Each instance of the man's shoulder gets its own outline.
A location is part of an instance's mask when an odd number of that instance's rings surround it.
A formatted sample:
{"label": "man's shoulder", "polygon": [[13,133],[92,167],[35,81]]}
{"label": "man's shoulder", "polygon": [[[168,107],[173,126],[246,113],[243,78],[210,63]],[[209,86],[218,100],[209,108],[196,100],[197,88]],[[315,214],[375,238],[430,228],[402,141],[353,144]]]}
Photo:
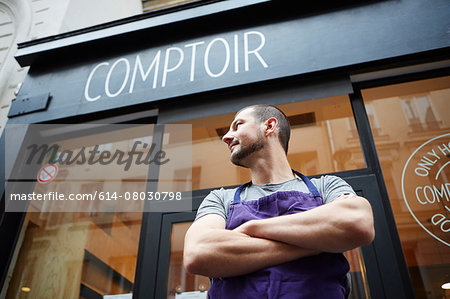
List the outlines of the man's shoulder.
{"label": "man's shoulder", "polygon": [[325,186],[328,184],[332,183],[336,183],[345,182],[341,177],[334,175],[322,175],[322,176],[314,178],[311,178],[311,182],[313,182],[316,186],[319,185]]}
{"label": "man's shoulder", "polygon": [[207,201],[220,202],[223,204],[233,199],[236,191],[238,187],[220,187],[222,188],[215,189],[211,191],[205,196],[204,201]]}
{"label": "man's shoulder", "polygon": [[212,190],[203,200],[197,212],[196,220],[197,219],[207,214],[217,214],[221,216],[225,219],[227,219],[228,211],[231,202],[234,196],[235,191],[238,187],[232,188],[221,188]]}
{"label": "man's shoulder", "polygon": [[330,202],[341,195],[346,194],[356,194],[353,189],[345,180],[338,176],[334,175],[326,175],[316,178],[312,178],[311,181],[316,187],[323,198],[324,203]]}
{"label": "man's shoulder", "polygon": [[208,195],[212,195],[217,196],[223,198],[223,197],[227,197],[230,195],[234,195],[239,186],[235,187],[223,187],[216,189],[212,190]]}

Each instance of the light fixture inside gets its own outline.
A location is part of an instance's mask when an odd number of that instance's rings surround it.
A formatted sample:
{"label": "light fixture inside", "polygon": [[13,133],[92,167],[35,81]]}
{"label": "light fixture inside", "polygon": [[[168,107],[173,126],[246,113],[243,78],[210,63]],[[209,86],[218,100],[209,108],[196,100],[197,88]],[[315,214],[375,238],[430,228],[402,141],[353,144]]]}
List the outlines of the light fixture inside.
{"label": "light fixture inside", "polygon": [[444,283],[441,287],[443,289],[450,289],[450,282],[446,282],[448,283]]}
{"label": "light fixture inside", "polygon": [[30,287],[27,287],[25,286],[21,288],[21,292],[22,291],[27,293],[31,291]]}

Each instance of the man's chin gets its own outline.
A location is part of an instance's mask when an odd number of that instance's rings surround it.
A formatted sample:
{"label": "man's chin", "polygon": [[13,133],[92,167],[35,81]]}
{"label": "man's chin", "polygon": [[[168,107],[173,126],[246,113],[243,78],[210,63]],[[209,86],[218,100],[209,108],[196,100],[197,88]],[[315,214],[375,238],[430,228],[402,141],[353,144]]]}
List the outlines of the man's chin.
{"label": "man's chin", "polygon": [[249,168],[243,160],[244,159],[240,159],[236,157],[234,156],[236,155],[231,155],[230,160],[234,165],[239,166],[246,168]]}

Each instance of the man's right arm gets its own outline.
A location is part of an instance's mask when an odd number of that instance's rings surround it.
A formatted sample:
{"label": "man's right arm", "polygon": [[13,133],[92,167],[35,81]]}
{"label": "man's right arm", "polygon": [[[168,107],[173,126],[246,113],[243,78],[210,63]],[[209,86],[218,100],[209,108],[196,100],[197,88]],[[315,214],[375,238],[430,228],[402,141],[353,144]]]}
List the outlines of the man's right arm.
{"label": "man's right arm", "polygon": [[318,252],[301,248],[296,246],[276,241],[266,239],[251,237],[245,234],[235,231],[225,229],[225,221],[220,215],[214,214],[207,214],[194,222],[186,233],[183,259],[185,268],[189,273],[202,275],[210,277],[226,277],[244,275],[261,269],[297,259],[303,257],[318,254]]}

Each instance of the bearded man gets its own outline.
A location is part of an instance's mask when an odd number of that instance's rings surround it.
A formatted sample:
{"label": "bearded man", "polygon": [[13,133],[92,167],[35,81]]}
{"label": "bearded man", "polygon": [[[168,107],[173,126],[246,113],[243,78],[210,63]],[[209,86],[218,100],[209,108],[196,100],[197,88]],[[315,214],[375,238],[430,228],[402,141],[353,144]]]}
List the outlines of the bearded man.
{"label": "bearded man", "polygon": [[231,153],[230,160],[236,165],[251,169],[251,181],[235,189],[221,189],[212,191],[203,201],[198,210],[196,218],[185,236],[184,263],[187,272],[212,277],[212,284],[207,296],[211,298],[284,298],[288,299],[303,298],[346,298],[350,292],[349,265],[342,252],[373,242],[374,236],[373,216],[371,207],[367,200],[358,196],[346,182],[335,176],[323,176],[317,179],[311,179],[292,169],[287,159],[290,128],[289,121],[282,111],[271,105],[255,105],[244,108],[238,112],[222,140],[227,144]]}

